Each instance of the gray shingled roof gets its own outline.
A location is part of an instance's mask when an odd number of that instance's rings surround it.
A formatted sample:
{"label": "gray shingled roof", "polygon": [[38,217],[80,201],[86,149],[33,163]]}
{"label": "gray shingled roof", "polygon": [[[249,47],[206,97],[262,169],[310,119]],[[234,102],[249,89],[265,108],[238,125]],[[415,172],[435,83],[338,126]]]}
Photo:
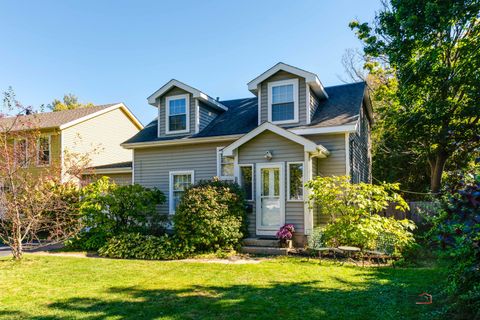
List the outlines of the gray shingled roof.
{"label": "gray shingled roof", "polygon": [[83,108],[53,112],[36,113],[19,117],[10,117],[0,118],[0,130],[7,130],[16,131],[35,128],[36,129],[55,128],[67,123],[104,109],[119,103],[115,103],[113,104],[109,104]]}
{"label": "gray shingled roof", "polygon": [[[363,82],[334,86],[325,88],[329,98],[321,101],[313,117],[310,125],[304,126],[299,126],[288,128],[309,128],[344,125],[355,123],[359,116],[365,91],[366,84]],[[223,101],[219,102],[228,107],[228,111],[224,112],[213,120],[208,126],[199,133],[188,136],[182,136],[182,139],[192,139],[196,138],[240,134],[244,134],[252,130],[258,126],[257,97]],[[151,122],[142,130],[124,143],[134,143],[160,141],[179,139],[178,136],[157,137],[158,123],[156,119]]]}
{"label": "gray shingled roof", "polygon": [[131,168],[132,166],[132,161],[125,161],[127,162],[110,163],[112,164],[103,165],[92,167],[92,169],[107,169],[126,168]]}

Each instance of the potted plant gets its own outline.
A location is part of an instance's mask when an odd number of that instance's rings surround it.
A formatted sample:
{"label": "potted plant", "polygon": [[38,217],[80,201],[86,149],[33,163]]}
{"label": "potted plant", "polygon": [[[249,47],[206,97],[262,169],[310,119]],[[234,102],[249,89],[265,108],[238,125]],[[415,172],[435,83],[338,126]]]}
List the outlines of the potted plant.
{"label": "potted plant", "polygon": [[293,247],[292,242],[293,235],[295,231],[294,225],[292,224],[285,224],[277,231],[276,236],[279,240],[281,245],[286,248],[291,248]]}

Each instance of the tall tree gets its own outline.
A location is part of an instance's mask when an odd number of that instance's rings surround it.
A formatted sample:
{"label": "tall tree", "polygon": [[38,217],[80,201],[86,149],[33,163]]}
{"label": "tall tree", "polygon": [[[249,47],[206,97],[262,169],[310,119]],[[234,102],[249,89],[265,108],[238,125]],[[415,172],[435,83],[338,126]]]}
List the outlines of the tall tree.
{"label": "tall tree", "polygon": [[480,0],[393,0],[384,4],[383,9],[376,15],[373,26],[355,21],[350,24],[364,44],[364,52],[377,71],[382,70],[395,76],[396,85],[393,102],[383,112],[383,124],[389,133],[387,136],[402,148],[402,152],[419,163],[428,163],[431,191],[437,193],[440,189],[442,176],[446,163],[454,158],[460,159],[466,158],[480,147],[480,110],[478,103],[480,96]]}
{"label": "tall tree", "polygon": [[63,101],[57,100],[59,99],[54,99],[50,105],[48,106],[53,112],[58,111],[69,110],[88,107],[92,107],[93,105],[92,103],[88,103],[84,104],[78,102],[78,98],[74,95],[70,93],[65,95],[64,94]]}

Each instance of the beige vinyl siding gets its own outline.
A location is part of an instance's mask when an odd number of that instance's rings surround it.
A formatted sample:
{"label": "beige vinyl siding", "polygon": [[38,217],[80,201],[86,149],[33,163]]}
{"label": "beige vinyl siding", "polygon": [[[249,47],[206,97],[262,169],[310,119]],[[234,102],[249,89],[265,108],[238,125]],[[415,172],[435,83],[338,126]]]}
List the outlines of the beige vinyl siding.
{"label": "beige vinyl siding", "polygon": [[[82,154],[90,154],[91,166],[96,166],[132,160],[132,151],[125,149],[119,145],[137,133],[139,129],[127,116],[120,108],[118,108],[85,121],[68,128],[62,131],[63,149],[72,152]],[[98,152],[92,153],[97,148]]]}
{"label": "beige vinyl siding", "polygon": [[299,79],[299,85],[298,92],[299,96],[298,98],[299,116],[299,122],[294,124],[290,124],[280,125],[278,126],[285,127],[291,126],[306,125],[306,85],[305,78],[299,77],[293,74],[284,71],[280,71],[265,80],[260,84],[261,90],[261,119],[260,123],[268,121],[268,82],[272,82],[277,81],[291,79]]}
{"label": "beige vinyl siding", "polygon": [[[345,138],[345,133],[339,134],[330,134],[312,135],[304,136],[307,138],[325,147],[329,150],[330,154],[327,158],[314,158],[312,165],[313,175],[322,176],[342,176],[346,174],[346,161]],[[329,218],[327,215],[321,215],[318,208],[314,208],[314,227],[328,222]]]}
{"label": "beige vinyl siding", "polygon": [[[159,121],[159,126],[160,130],[159,132],[159,136],[173,136],[177,135],[180,136],[189,135],[195,132],[195,100],[192,95],[188,92],[184,90],[177,87],[173,87],[173,88],[169,90],[164,94],[161,97],[157,98],[157,106],[160,100]],[[189,119],[190,123],[186,125],[189,127],[190,132],[185,133],[173,134],[166,134],[166,104],[165,106],[166,97],[171,96],[180,95],[189,94],[189,110],[190,108]]]}
{"label": "beige vinyl siding", "polygon": [[210,122],[218,115],[218,112],[214,110],[203,103],[201,101],[199,104],[200,117],[199,120],[199,130],[201,131],[206,127],[207,127]]}
{"label": "beige vinyl siding", "polygon": [[[250,141],[241,146],[238,151],[239,164],[252,164],[269,162],[264,157],[264,153],[268,150],[272,152],[273,156],[272,162],[285,162],[285,170],[287,170],[286,162],[304,161],[304,150],[303,146],[268,131],[262,133]],[[304,232],[304,206],[303,202],[292,202],[286,201],[285,210],[285,215],[286,223],[290,223],[294,224],[299,235]],[[248,226],[248,230],[251,236],[254,236],[256,232],[256,221],[255,204],[252,213],[248,218],[249,222]],[[285,180],[287,179],[287,175],[284,171]],[[287,188],[287,180],[284,187]],[[256,175],[253,180],[256,181]],[[288,195],[285,190],[285,196]],[[253,191],[255,195],[256,190]],[[255,167],[254,174],[255,176]]]}
{"label": "beige vinyl siding", "polygon": [[[193,170],[195,181],[210,179],[217,175],[217,147],[222,146],[226,146],[234,141],[225,141],[216,143],[206,143],[177,146],[135,149],[134,152],[134,182],[149,188],[155,187],[162,191],[168,198],[169,192],[169,171],[178,171]],[[158,208],[161,214],[168,214],[168,199],[166,203]]]}

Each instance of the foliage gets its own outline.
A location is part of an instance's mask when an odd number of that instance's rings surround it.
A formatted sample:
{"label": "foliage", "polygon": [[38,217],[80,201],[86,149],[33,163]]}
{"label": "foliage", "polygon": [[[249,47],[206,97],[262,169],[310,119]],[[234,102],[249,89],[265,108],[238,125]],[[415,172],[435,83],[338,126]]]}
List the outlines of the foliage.
{"label": "foliage", "polygon": [[312,207],[317,206],[321,214],[330,215],[331,220],[322,231],[321,242],[330,246],[349,245],[357,246],[363,249],[375,249],[398,255],[415,241],[411,231],[415,228],[414,222],[407,220],[397,220],[392,217],[388,218],[377,215],[391,204],[395,203],[398,210],[407,210],[408,206],[404,199],[398,194],[398,184],[391,184],[375,185],[364,183],[352,184],[347,176],[334,177],[318,177],[308,182],[307,186],[311,191],[309,199]]}
{"label": "foliage", "polygon": [[[364,52],[368,63],[365,68],[373,67],[373,71],[393,75],[395,86],[386,88],[394,90],[386,92],[389,103],[382,109],[377,109],[382,138],[385,144],[381,151],[386,168],[398,168],[409,177],[413,177],[417,174],[430,177],[430,190],[436,193],[440,190],[442,174],[445,166],[454,159],[466,159],[479,146],[480,118],[477,108],[477,102],[480,96],[480,29],[479,16],[480,4],[479,0],[421,1],[396,1],[392,0],[376,16],[373,26],[355,21],[350,24],[364,44]],[[428,170],[421,170],[419,166],[428,164]],[[407,172],[413,163],[414,172]],[[396,160],[390,163],[389,158]]]}
{"label": "foliage", "polygon": [[446,292],[450,295],[451,303],[451,311],[455,310],[456,318],[475,319],[480,318],[480,271],[480,171],[478,166],[470,173],[465,173],[462,179],[457,180],[452,184],[446,187],[443,199],[443,212],[435,222],[435,233],[447,259],[453,262],[450,269],[449,285]]}
{"label": "foliage", "polygon": [[82,188],[81,214],[84,227],[82,232],[68,243],[73,247],[80,248],[89,250],[98,249],[104,244],[106,240],[112,236],[120,234],[124,232],[138,232],[152,234],[162,233],[163,229],[164,217],[158,214],[156,210],[156,206],[165,202],[165,196],[160,190],[146,188],[137,184],[133,185],[119,186],[110,182],[109,177],[103,177],[98,180]]}
{"label": "foliage", "polygon": [[95,106],[91,103],[83,104],[79,102],[78,103],[78,98],[74,95],[70,93],[65,95],[64,94],[63,101],[62,101],[55,99],[52,102],[48,107],[53,111],[60,111],[77,109],[80,108],[91,107]]}
{"label": "foliage", "polygon": [[277,231],[276,236],[279,240],[283,241],[287,240],[291,240],[295,231],[294,225],[292,224],[285,224]]}
{"label": "foliage", "polygon": [[361,216],[380,212],[388,207],[391,203],[395,203],[397,209],[404,211],[408,209],[408,205],[398,192],[399,188],[399,184],[387,184],[377,185],[365,183],[351,183],[349,177],[345,176],[337,176],[323,177],[319,176],[305,184],[311,191],[309,200],[312,206],[318,204],[321,214],[329,215],[333,218],[345,215]]}
{"label": "foliage", "polygon": [[218,180],[201,181],[186,190],[182,198],[173,218],[174,223],[175,233],[178,237],[198,252],[210,252],[225,249],[230,249],[235,248],[246,233],[246,205],[243,193],[240,187],[236,184]]}
{"label": "foliage", "polygon": [[308,248],[310,249],[317,250],[321,248],[326,247],[326,244],[324,238],[324,227],[317,227],[312,230],[311,234],[308,238]]}
{"label": "foliage", "polygon": [[[45,242],[55,241],[60,242],[74,234],[78,229],[78,202],[79,196],[77,187],[71,176],[61,177],[62,169],[59,163],[52,160],[50,164],[38,169],[37,160],[43,151],[37,148],[42,133],[39,129],[38,120],[35,114],[30,117],[23,116],[29,108],[24,108],[16,99],[14,93],[12,89],[4,93],[2,116],[10,114],[11,116],[0,120],[0,240],[11,248],[15,259],[21,259],[23,254],[23,247],[24,243],[35,241],[41,245]],[[71,168],[66,164],[63,169],[67,171]],[[77,166],[78,172],[82,171],[83,167]]]}
{"label": "foliage", "polygon": [[179,241],[174,237],[169,236],[166,234],[162,236],[158,237],[150,235],[143,235],[139,233],[123,233],[109,239],[106,244],[99,249],[99,254],[104,257],[128,259],[162,260],[180,259],[186,257],[191,254],[191,250],[185,246],[183,242]]}

